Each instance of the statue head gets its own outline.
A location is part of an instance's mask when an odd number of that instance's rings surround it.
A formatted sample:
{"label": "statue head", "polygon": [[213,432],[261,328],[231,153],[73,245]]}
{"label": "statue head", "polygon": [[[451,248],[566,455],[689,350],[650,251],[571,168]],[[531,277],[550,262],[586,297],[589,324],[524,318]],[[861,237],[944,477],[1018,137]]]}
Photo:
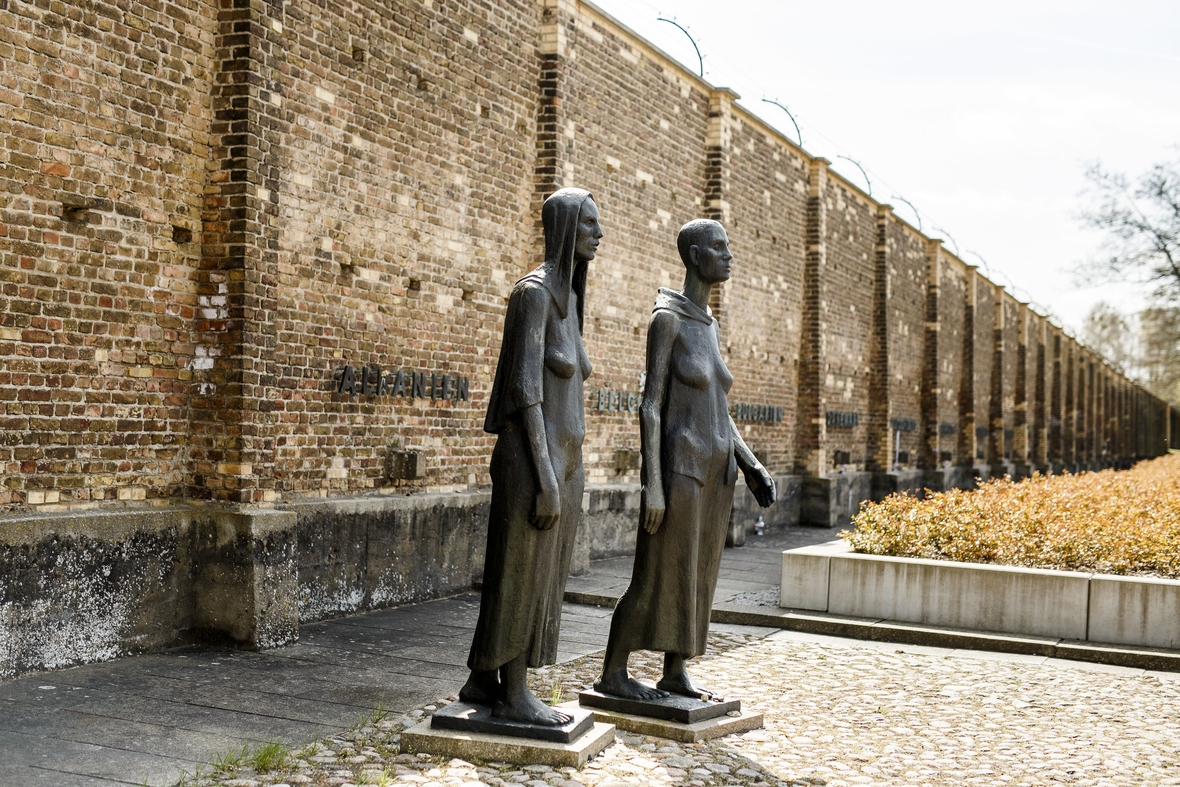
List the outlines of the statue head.
{"label": "statue head", "polygon": [[550,195],[542,205],[542,220],[545,243],[545,260],[542,272],[560,313],[564,316],[569,293],[572,289],[577,295],[579,326],[583,323],[586,279],[589,263],[595,256],[602,235],[598,211],[590,192],[574,188],[564,188]]}
{"label": "statue head", "polygon": [[706,219],[697,219],[684,224],[678,233],[677,245],[682,261],[690,275],[694,275],[709,284],[724,282],[730,278],[730,265],[732,257],[728,244],[728,236],[723,226],[717,221]]}

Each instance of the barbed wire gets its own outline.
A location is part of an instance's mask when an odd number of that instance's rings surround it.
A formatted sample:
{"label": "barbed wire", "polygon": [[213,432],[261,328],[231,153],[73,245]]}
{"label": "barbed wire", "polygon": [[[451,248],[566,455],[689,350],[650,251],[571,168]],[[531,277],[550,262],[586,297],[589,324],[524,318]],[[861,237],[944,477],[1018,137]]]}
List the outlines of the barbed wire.
{"label": "barbed wire", "polygon": [[[901,195],[905,190],[899,188],[871,166],[854,157],[851,150],[841,144],[814,124],[804,113],[788,110],[786,106],[777,100],[762,98],[762,102],[775,105],[784,110],[794,125],[799,146],[803,147],[802,126],[808,127],[808,138],[818,138],[834,151],[825,157],[846,160],[855,165],[870,186],[869,192],[871,197],[873,182],[890,190],[893,195],[890,199],[898,199],[906,204],[914,212],[919,231],[923,232],[923,214],[934,230],[943,233],[953,244],[956,256],[960,256],[958,243],[947,230],[941,228],[942,223],[929,211],[920,212],[912,202]],[[726,56],[725,51],[714,51],[709,54],[710,61],[719,67],[726,77],[732,76],[741,79],[736,85],[725,85],[746,91],[763,96],[776,95],[761,79],[752,76],[741,66]],[[628,6],[645,8],[652,12],[658,21],[669,21],[655,5],[645,0],[629,0]],[[700,70],[703,76],[703,58],[700,54],[699,43],[678,21],[676,26],[681,28],[691,40],[700,60]],[[756,106],[748,106],[747,109],[775,128],[779,128],[779,124],[762,112],[757,111]],[[990,266],[985,265],[990,279]],[[1028,303],[1036,304],[1030,297]]]}

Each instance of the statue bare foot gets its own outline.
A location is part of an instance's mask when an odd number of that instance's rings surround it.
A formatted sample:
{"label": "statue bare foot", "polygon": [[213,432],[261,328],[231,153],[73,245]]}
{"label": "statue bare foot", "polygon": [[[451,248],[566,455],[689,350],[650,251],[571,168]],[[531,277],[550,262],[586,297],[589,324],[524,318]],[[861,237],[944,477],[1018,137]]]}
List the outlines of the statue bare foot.
{"label": "statue bare foot", "polygon": [[637,700],[653,700],[669,697],[669,692],[656,688],[649,687],[630,677],[625,670],[613,671],[615,672],[604,673],[598,682],[594,684],[594,689],[600,693]]}
{"label": "statue bare foot", "polygon": [[694,688],[686,671],[680,671],[670,675],[666,673],[657,684],[657,688],[671,693],[706,701],[713,698],[712,693],[706,690]]}
{"label": "statue bare foot", "polygon": [[460,701],[467,703],[494,707],[502,693],[496,670],[482,671],[473,670],[465,684],[459,692]]}
{"label": "statue bare foot", "polygon": [[567,724],[572,720],[572,716],[561,712],[547,706],[529,692],[526,691],[514,700],[508,699],[497,701],[492,710],[494,716],[524,723],[551,726],[561,726]]}

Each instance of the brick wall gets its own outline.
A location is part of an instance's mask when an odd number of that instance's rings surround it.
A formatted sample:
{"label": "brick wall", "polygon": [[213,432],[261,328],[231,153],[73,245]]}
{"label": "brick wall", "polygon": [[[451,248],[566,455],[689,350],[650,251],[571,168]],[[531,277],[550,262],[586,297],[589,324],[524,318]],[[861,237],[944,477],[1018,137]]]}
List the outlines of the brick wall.
{"label": "brick wall", "polygon": [[[327,5],[302,0],[61,4],[0,3],[0,423],[1,506],[53,506],[188,497],[247,505],[373,492],[452,491],[485,487],[492,438],[481,431],[510,285],[540,259],[539,206],[553,189],[572,184],[594,191],[607,233],[589,279],[585,340],[596,370],[588,385],[586,468],[593,483],[637,481],[637,396],[654,291],[683,281],[674,233],[688,219],[710,216],[726,223],[735,255],[734,276],[714,297],[728,363],[736,378],[730,402],[783,412],[783,421],[743,419],[740,427],[773,471],[824,476],[838,468],[888,470],[899,446],[913,467],[976,463],[975,425],[1019,431],[1022,339],[1023,398],[1030,462],[1083,460],[1088,418],[1106,438],[1111,461],[1155,449],[1162,409],[1104,366],[1090,385],[1084,354],[1038,316],[1016,305],[976,272],[743,109],[731,91],[709,85],[592,7],[576,0],[468,0]],[[344,367],[468,380],[469,399],[417,396],[341,391],[336,375]],[[385,460],[396,450],[418,452],[425,471],[390,480]],[[895,420],[919,425],[895,443]]]}
{"label": "brick wall", "polygon": [[183,486],[195,343],[194,326],[202,199],[209,163],[215,5],[184,0],[134,4],[36,4],[13,0],[0,6],[0,325],[0,476],[0,504],[64,504],[166,498]]}

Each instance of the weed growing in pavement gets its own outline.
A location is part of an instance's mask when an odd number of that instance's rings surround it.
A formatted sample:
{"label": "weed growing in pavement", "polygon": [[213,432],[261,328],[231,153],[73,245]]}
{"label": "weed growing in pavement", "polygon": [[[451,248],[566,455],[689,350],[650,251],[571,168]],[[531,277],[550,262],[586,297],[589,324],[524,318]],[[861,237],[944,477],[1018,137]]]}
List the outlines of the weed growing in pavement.
{"label": "weed growing in pavement", "polygon": [[356,728],[361,728],[369,726],[374,726],[387,718],[391,711],[384,703],[379,703],[368,711],[361,713],[355,725]]}
{"label": "weed growing in pavement", "polygon": [[977,490],[930,493],[924,499],[894,494],[878,504],[866,503],[854,519],[854,529],[841,534],[860,553],[1115,574],[1136,574],[1180,579],[1180,454],[1138,463],[1132,470],[1087,472],[1076,475],[1039,476],[1016,483],[1007,478],[982,484]]}
{"label": "weed growing in pavement", "polygon": [[270,741],[260,745],[252,751],[248,758],[249,764],[259,773],[264,773],[274,770],[283,766],[291,752],[291,748],[279,741]]}
{"label": "weed growing in pavement", "polygon": [[374,785],[377,787],[387,787],[390,783],[392,777],[388,769],[383,769],[376,777],[370,776],[371,771],[363,770],[358,774],[356,785]]}
{"label": "weed growing in pavement", "polygon": [[244,765],[249,755],[249,745],[244,745],[240,749],[232,748],[224,752],[214,754],[211,760],[211,765],[216,772],[225,773],[232,772]]}

